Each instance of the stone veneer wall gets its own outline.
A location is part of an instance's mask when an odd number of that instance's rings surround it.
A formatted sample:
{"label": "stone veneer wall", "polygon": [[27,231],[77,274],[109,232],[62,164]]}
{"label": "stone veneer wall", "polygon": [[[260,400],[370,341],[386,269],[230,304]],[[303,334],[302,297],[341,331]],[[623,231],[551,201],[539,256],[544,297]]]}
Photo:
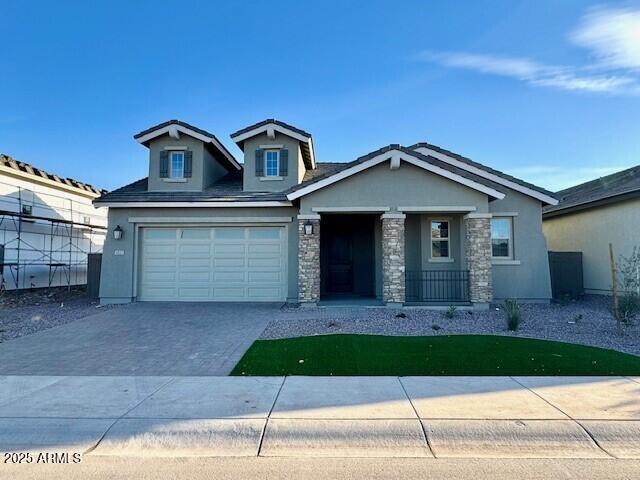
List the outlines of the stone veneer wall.
{"label": "stone veneer wall", "polygon": [[386,303],[405,303],[405,216],[401,214],[396,214],[392,216],[382,215],[382,253],[383,263],[382,268],[383,292],[383,301]]}
{"label": "stone veneer wall", "polygon": [[[319,301],[320,297],[320,220],[316,219],[309,220],[303,219],[298,219],[298,233],[299,237],[298,260],[299,269],[298,276],[299,301],[303,303],[314,303]],[[311,222],[313,226],[313,232],[310,236],[304,233],[304,226],[307,222]]]}
{"label": "stone veneer wall", "polygon": [[479,217],[469,216],[464,218],[466,242],[465,250],[467,266],[469,273],[470,302],[474,303],[487,303],[491,302],[493,297],[492,280],[491,247],[491,229],[489,217]]}

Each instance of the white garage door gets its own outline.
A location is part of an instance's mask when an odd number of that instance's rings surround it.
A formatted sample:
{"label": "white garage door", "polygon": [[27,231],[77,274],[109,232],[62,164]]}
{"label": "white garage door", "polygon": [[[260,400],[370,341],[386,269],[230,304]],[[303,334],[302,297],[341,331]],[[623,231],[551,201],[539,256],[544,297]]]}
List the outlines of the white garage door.
{"label": "white garage door", "polygon": [[286,262],[285,229],[281,227],[187,227],[183,228],[142,228],[138,296],[140,300],[205,301],[284,301],[286,297]]}

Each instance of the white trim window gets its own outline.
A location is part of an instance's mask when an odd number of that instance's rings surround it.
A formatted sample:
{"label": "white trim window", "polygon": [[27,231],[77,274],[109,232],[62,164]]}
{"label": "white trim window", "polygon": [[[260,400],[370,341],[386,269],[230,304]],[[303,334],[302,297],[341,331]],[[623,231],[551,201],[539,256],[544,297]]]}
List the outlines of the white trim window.
{"label": "white trim window", "polygon": [[491,233],[492,255],[492,259],[513,259],[513,240],[512,217],[493,217],[491,220]]}
{"label": "white trim window", "polygon": [[265,151],[265,170],[264,168],[265,177],[275,177],[279,176],[279,158],[280,154],[279,150],[270,149]]}
{"label": "white trim window", "polygon": [[184,178],[184,151],[171,151],[169,154],[169,168],[170,178]]}
{"label": "white trim window", "polygon": [[451,258],[450,237],[450,224],[449,220],[432,219],[430,222],[431,254],[431,259],[436,261],[441,260],[447,260]]}

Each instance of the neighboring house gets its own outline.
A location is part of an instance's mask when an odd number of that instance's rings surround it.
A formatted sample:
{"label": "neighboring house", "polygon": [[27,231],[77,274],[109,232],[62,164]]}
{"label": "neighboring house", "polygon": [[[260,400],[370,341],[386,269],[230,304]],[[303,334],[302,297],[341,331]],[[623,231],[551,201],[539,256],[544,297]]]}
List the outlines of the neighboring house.
{"label": "neighboring house", "polygon": [[31,288],[82,284],[86,283],[87,254],[101,252],[107,225],[107,208],[95,208],[91,202],[105,192],[85,183],[46,172],[0,153],[0,289]]}
{"label": "neighboring house", "polygon": [[389,304],[421,303],[436,304],[471,303],[484,308],[493,300],[509,297],[530,301],[549,301],[550,283],[546,244],[542,232],[541,207],[557,203],[552,193],[429,144],[421,143],[408,147],[389,145],[348,163],[317,163],[311,134],[271,118],[238,131],[230,136],[244,153],[244,162],[240,165],[214,135],[175,119],[136,134],[134,138],[149,149],[149,177],[104,195],[93,203],[109,207],[109,227],[102,267],[101,299],[103,303],[139,301],[286,301],[310,304],[333,299],[368,298]]}
{"label": "neighboring house", "polygon": [[609,242],[613,245],[616,260],[619,255],[630,256],[635,245],[640,248],[640,165],[619,172],[560,191],[555,194],[560,200],[559,205],[545,207],[543,215],[543,227],[550,251],[575,251],[582,252],[583,262],[583,285],[586,293],[605,294],[611,293],[611,269],[609,249]]}

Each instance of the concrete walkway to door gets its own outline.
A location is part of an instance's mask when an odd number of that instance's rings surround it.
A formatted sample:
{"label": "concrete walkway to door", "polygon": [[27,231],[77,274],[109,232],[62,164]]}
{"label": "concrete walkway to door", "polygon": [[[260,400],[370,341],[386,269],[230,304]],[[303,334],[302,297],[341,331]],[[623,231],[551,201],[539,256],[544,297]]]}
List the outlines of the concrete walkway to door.
{"label": "concrete walkway to door", "polygon": [[227,375],[244,353],[265,328],[271,317],[279,312],[281,304],[213,303],[135,303],[121,308],[106,311],[79,322],[74,322],[0,344],[0,375],[157,375],[178,376]]}

